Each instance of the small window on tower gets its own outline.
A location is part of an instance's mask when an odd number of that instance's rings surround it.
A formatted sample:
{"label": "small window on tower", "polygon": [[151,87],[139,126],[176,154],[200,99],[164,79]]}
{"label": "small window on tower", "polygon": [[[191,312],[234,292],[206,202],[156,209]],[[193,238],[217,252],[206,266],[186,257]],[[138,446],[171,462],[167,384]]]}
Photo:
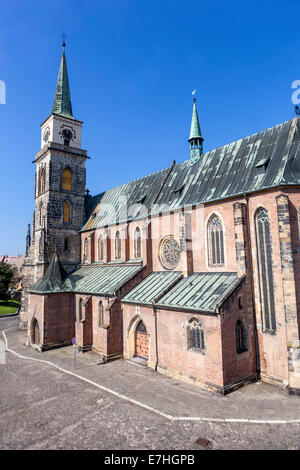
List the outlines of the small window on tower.
{"label": "small window on tower", "polygon": [[67,252],[69,252],[69,238],[65,238],[64,241],[64,250],[65,254]]}

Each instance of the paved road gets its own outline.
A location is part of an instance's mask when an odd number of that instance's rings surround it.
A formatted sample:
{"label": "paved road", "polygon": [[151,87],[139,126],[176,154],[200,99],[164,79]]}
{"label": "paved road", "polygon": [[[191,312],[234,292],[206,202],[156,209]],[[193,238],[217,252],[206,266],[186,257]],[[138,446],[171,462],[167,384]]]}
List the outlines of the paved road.
{"label": "paved road", "polygon": [[[50,365],[18,357],[7,351],[5,365],[0,365],[0,449],[164,449],[187,450],[202,449],[194,443],[200,437],[211,440],[214,449],[300,449],[300,424],[271,424],[227,423],[184,421],[172,421],[59,370]],[[225,397],[221,397],[137,366],[123,360],[104,365],[97,365],[97,356],[85,354],[78,357],[77,374],[100,385],[120,393],[172,416],[190,417],[203,416],[215,418],[295,419],[300,417],[300,398],[286,395],[278,389],[265,384],[254,384]],[[29,358],[46,360],[73,372],[72,347],[40,353],[24,346],[24,334],[16,329],[16,318],[0,319],[0,330],[7,329],[8,344],[10,349]]]}

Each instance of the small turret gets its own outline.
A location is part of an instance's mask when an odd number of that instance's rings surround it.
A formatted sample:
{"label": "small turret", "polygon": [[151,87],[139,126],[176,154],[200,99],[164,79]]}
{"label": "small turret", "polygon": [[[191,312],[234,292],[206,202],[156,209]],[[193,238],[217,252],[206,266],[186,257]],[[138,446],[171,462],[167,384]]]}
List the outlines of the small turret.
{"label": "small turret", "polygon": [[30,224],[28,224],[27,234],[26,239],[26,255],[27,257],[29,253],[29,249],[31,245],[31,233]]}
{"label": "small turret", "polygon": [[204,140],[202,136],[199,121],[196,104],[196,99],[194,96],[193,104],[193,108],[192,119],[191,123],[190,136],[188,140],[190,144],[190,157],[191,163],[195,163],[199,159],[203,153],[203,142]]}

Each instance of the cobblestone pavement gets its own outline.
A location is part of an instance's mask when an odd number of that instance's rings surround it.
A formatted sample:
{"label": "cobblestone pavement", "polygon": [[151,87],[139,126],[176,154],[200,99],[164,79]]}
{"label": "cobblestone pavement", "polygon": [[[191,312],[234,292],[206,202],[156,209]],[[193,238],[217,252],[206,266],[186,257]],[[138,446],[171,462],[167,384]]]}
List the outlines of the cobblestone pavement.
{"label": "cobblestone pavement", "polygon": [[[17,357],[10,352],[6,352],[6,365],[0,365],[0,449],[151,449],[200,450],[195,441],[200,437],[211,440],[213,449],[300,449],[300,424],[279,424],[227,423],[187,421],[173,421],[65,373],[47,364]],[[300,397],[288,396],[280,389],[261,383],[249,385],[225,397],[206,392],[197,387],[162,375],[124,360],[120,360],[104,365],[99,365],[98,356],[91,354],[77,354],[76,374],[164,413],[175,417],[236,418],[268,420],[281,419],[285,420],[300,419]],[[74,373],[72,347],[54,350],[41,353],[24,346],[24,333],[17,330],[17,318],[0,319],[0,330],[6,329],[9,349],[27,357],[45,360]]]}

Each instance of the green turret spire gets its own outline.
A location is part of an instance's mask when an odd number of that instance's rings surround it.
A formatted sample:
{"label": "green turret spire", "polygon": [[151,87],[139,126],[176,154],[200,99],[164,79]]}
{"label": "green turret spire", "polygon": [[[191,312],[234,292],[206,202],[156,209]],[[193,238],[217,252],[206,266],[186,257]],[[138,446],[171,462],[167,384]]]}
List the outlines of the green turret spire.
{"label": "green turret spire", "polygon": [[63,52],[58,76],[57,83],[53,105],[52,109],[52,113],[61,115],[72,118],[72,109],[68,77],[66,60],[65,53],[65,44],[63,41]]}
{"label": "green turret spire", "polygon": [[203,153],[203,136],[202,138],[197,110],[195,97],[194,96],[193,105],[192,121],[191,123],[190,136],[188,140],[190,144],[190,149],[191,157],[190,155],[191,163],[193,163],[198,160]]}

